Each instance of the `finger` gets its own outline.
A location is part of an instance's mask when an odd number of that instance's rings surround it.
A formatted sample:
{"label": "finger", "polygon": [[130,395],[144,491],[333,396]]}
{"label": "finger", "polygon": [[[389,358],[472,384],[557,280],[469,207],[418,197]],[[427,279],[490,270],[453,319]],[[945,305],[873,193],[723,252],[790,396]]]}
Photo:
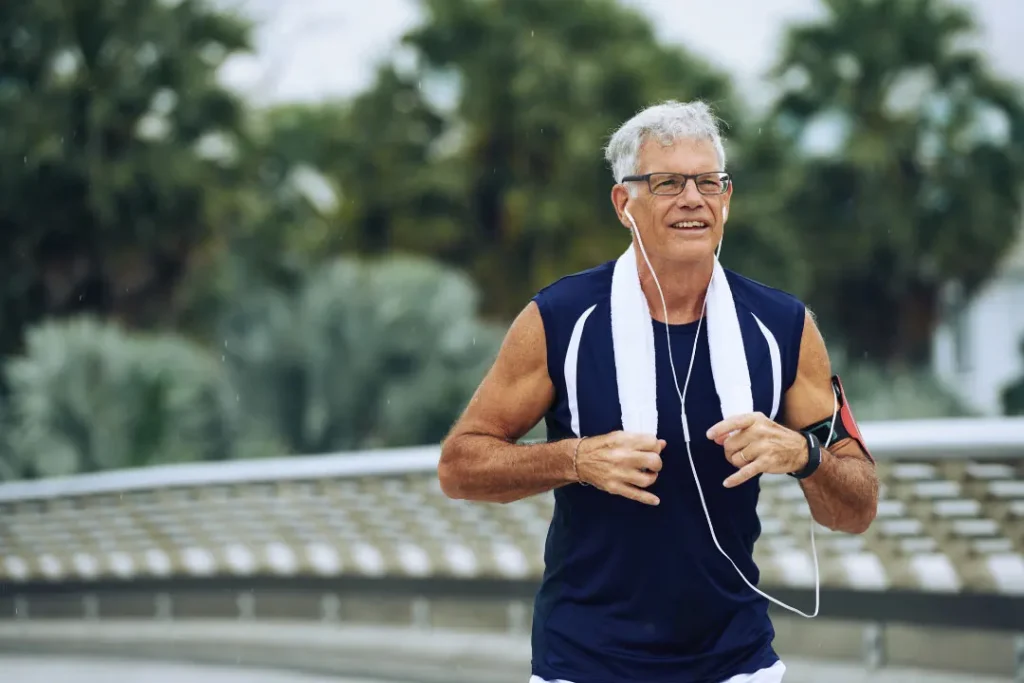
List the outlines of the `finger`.
{"label": "finger", "polygon": [[707,433],[707,438],[721,444],[721,439],[726,436],[735,431],[745,429],[755,424],[759,418],[760,413],[746,413],[724,419],[709,429]]}
{"label": "finger", "polygon": [[764,442],[757,441],[743,448],[737,449],[731,454],[727,456],[727,460],[737,468],[741,468],[751,464],[764,455],[766,451],[764,446]]}
{"label": "finger", "polygon": [[635,450],[656,453],[660,453],[666,445],[666,442],[654,435],[638,433],[622,432],[620,441],[617,445]]}
{"label": "finger", "polygon": [[652,472],[634,471],[623,478],[626,483],[631,484],[640,488],[646,488],[654,484],[658,477],[657,473]]}
{"label": "finger", "polygon": [[727,454],[726,458],[728,462],[738,469],[743,467],[751,463],[752,459],[742,448],[733,453]]}
{"label": "finger", "polygon": [[739,451],[744,450],[748,448],[758,440],[758,430],[749,428],[734,432],[730,435],[725,436],[721,444],[725,451],[726,457],[729,458]]}
{"label": "finger", "polygon": [[660,472],[663,465],[663,460],[659,455],[645,452],[638,452],[633,454],[633,457],[629,459],[629,463],[634,468],[638,470],[648,470],[654,472]]}
{"label": "finger", "polygon": [[620,483],[609,492],[647,505],[656,506],[660,504],[660,499],[653,494],[640,488],[628,484]]}
{"label": "finger", "polygon": [[742,467],[735,473],[724,480],[723,485],[727,488],[733,488],[742,484],[766,470],[765,458],[757,458]]}

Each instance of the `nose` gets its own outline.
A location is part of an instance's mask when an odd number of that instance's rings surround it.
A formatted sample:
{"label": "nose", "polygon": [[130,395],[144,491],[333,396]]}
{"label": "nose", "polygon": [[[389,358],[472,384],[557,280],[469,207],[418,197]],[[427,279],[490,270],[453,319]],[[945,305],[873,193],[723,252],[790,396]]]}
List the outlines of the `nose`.
{"label": "nose", "polygon": [[703,195],[699,193],[694,179],[686,179],[682,192],[676,198],[677,204],[680,208],[689,209],[697,209],[702,207],[704,203]]}

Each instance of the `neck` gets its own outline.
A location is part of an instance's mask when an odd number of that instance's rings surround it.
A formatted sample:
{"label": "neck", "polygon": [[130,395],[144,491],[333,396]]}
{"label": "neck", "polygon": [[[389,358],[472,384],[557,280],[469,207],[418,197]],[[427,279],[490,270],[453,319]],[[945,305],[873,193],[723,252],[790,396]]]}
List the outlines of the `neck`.
{"label": "neck", "polygon": [[[664,261],[648,255],[657,274],[665,302],[664,306],[656,283],[642,255],[638,253],[638,271],[640,275],[641,286],[647,300],[652,318],[656,321],[671,324],[686,324],[696,321],[701,317],[708,288],[714,269],[714,258],[693,262]],[[665,306],[668,310],[668,320],[665,320]]]}

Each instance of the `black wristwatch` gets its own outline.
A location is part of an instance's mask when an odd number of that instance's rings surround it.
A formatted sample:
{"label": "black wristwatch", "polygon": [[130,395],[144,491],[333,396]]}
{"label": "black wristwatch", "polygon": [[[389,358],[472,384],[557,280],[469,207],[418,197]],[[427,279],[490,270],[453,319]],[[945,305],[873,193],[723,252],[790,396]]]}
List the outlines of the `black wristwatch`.
{"label": "black wristwatch", "polygon": [[789,475],[797,479],[804,479],[812,475],[817,470],[821,463],[822,459],[822,449],[819,439],[812,432],[806,431],[800,431],[807,441],[808,453],[808,462],[802,469],[796,472],[789,473]]}

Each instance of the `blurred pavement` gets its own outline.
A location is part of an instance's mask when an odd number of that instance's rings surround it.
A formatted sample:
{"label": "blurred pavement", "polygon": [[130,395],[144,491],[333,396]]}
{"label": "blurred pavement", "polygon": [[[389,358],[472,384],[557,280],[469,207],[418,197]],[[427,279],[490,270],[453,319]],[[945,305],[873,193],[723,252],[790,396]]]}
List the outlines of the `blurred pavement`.
{"label": "blurred pavement", "polygon": [[[366,679],[418,683],[526,683],[529,677],[529,640],[527,636],[457,631],[300,623],[219,621],[117,622],[6,621],[0,623],[0,666],[4,680],[85,683],[114,680],[120,683],[187,681],[208,683],[368,683],[338,676],[360,676]],[[786,658],[788,669],[785,683],[918,683],[1009,683],[1013,679],[890,668],[869,673],[859,665]],[[107,672],[77,679],[72,674],[87,676],[98,670],[69,666],[29,674],[28,663],[59,666],[68,661],[55,656],[101,655],[135,660],[133,674]],[[223,664],[202,671],[236,672],[235,678],[199,678],[174,665],[139,662],[144,658]],[[309,677],[272,672],[257,675],[251,671],[269,669],[311,672]],[[12,661],[24,669],[11,671],[6,664]]]}
{"label": "blurred pavement", "polygon": [[220,665],[203,665],[154,661],[138,661],[97,658],[47,658],[11,655],[0,657],[0,671],[4,680],[22,683],[52,683],[56,681],[63,683],[121,683],[383,683],[380,681],[319,676],[283,671],[250,669]]}

